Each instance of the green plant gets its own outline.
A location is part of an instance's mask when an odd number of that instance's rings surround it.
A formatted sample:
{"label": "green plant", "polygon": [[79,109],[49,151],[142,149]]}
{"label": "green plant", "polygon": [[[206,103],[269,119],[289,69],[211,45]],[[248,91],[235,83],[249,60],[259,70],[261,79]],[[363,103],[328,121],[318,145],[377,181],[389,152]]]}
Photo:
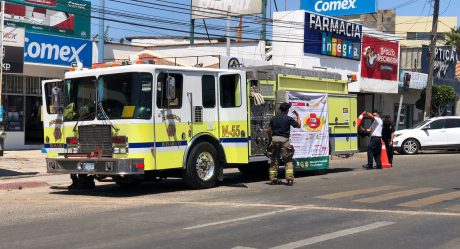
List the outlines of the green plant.
{"label": "green plant", "polygon": [[[456,92],[453,87],[449,86],[439,85],[441,86],[433,86],[432,91],[431,112],[431,116],[439,116],[443,115],[446,111],[449,103],[455,101],[456,97]],[[426,88],[421,91],[420,98],[416,103],[416,107],[421,110],[424,110],[425,106]]]}
{"label": "green plant", "polygon": [[456,28],[452,28],[449,32],[446,33],[445,37],[446,41],[446,45],[454,46],[456,50],[457,54],[460,54],[460,27],[454,27]]}

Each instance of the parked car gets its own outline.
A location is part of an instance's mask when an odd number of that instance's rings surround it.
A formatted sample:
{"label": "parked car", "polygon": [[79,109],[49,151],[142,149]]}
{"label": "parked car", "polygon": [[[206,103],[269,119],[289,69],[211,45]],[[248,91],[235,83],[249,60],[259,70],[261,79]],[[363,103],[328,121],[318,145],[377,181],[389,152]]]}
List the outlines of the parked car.
{"label": "parked car", "polygon": [[460,117],[447,116],[443,117],[430,118],[416,125],[411,129],[400,130],[395,132],[395,136],[393,144],[394,150],[403,154],[417,154],[420,150],[431,149],[460,149]]}

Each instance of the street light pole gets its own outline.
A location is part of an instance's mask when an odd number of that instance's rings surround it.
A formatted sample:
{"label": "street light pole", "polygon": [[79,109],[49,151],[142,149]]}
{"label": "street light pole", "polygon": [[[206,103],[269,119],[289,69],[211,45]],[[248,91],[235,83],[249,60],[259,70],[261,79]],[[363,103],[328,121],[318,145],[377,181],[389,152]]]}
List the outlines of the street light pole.
{"label": "street light pole", "polygon": [[424,119],[428,119],[431,115],[432,88],[433,84],[434,67],[434,63],[436,55],[436,51],[437,31],[438,24],[439,10],[440,0],[434,0],[434,11],[433,18],[431,39],[430,48],[430,52],[428,74],[428,80],[426,90],[425,108],[424,113]]}

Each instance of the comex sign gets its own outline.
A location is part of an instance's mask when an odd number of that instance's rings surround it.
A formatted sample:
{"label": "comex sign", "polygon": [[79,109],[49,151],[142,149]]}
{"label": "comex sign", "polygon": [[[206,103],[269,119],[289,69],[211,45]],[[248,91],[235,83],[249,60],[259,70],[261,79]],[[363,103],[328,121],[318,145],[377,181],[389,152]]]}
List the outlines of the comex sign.
{"label": "comex sign", "polygon": [[377,11],[377,7],[376,0],[301,0],[301,9],[326,15],[333,16],[340,16],[360,14],[369,13],[373,13]]}
{"label": "comex sign", "polygon": [[32,34],[26,33],[24,55],[26,63],[27,62],[70,66],[74,62],[81,61],[85,67],[90,67],[92,62],[92,49],[91,42],[86,40],[74,39],[42,35],[38,34]]}

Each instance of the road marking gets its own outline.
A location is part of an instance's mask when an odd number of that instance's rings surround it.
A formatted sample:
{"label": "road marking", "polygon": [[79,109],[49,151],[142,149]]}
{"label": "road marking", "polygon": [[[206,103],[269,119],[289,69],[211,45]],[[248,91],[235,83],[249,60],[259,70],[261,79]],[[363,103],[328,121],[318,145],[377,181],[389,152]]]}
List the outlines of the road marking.
{"label": "road marking", "polygon": [[270,212],[262,213],[254,215],[238,218],[226,220],[199,225],[184,228],[185,230],[189,230],[202,228],[212,226],[220,225],[224,224],[237,222],[242,221],[259,218],[285,212],[296,210],[298,208],[288,208],[284,209]]}
{"label": "road marking", "polygon": [[384,186],[372,188],[368,188],[357,190],[348,191],[330,194],[315,197],[315,198],[331,200],[341,198],[348,197],[356,195],[366,194],[378,192],[383,191],[392,190],[396,189],[401,188],[401,186],[397,186],[389,185],[388,186]]}
{"label": "road marking", "polygon": [[355,202],[366,203],[377,203],[381,202],[410,196],[418,194],[430,192],[438,190],[440,190],[440,188],[417,188],[415,189],[408,190],[402,191],[389,193],[387,194],[370,197],[354,200]]}
{"label": "road marking", "polygon": [[271,248],[272,249],[294,249],[330,240],[342,237],[359,233],[380,228],[383,227],[395,224],[394,222],[381,221],[383,222],[378,222],[367,225],[357,227],[343,230],[310,238],[286,244]]}
{"label": "road marking", "polygon": [[432,196],[412,201],[399,204],[397,205],[399,206],[415,208],[425,207],[426,206],[435,204],[440,202],[457,199],[460,198],[460,191],[455,191],[457,192],[451,192]]}

